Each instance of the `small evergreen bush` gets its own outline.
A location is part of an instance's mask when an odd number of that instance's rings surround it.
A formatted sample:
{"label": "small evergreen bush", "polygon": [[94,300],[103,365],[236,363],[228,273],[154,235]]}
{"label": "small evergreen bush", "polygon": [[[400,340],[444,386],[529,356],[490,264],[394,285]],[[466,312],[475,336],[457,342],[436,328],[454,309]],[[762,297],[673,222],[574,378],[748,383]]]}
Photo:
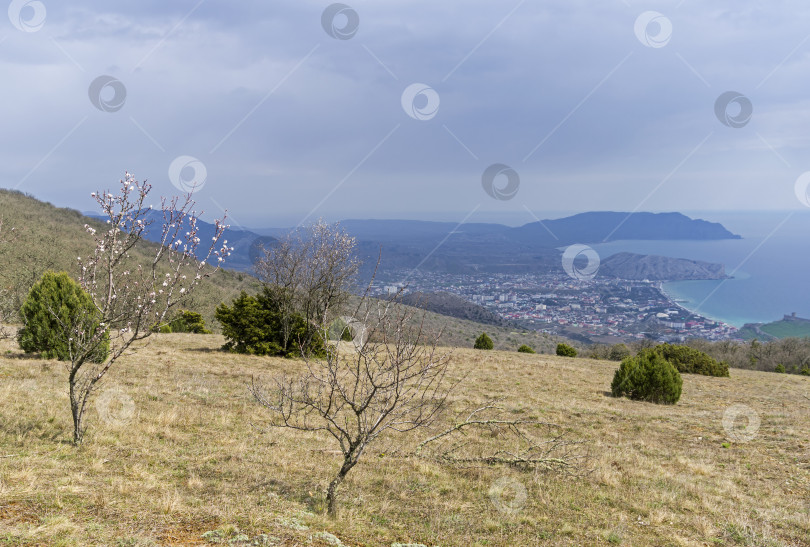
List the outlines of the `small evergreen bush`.
{"label": "small evergreen bush", "polygon": [[652,348],[665,359],[675,366],[679,372],[719,377],[729,377],[729,368],[727,363],[717,361],[705,353],[689,346],[677,345],[666,343]]}
{"label": "small evergreen bush", "polygon": [[787,371],[782,363],[776,365],[774,372],[779,373],[784,373]]}
{"label": "small evergreen bush", "polygon": [[201,314],[196,312],[185,310],[180,310],[174,318],[167,324],[160,327],[160,333],[183,333],[206,334],[211,334],[211,331],[205,328],[205,321]]}
{"label": "small evergreen bush", "polygon": [[621,361],[628,357],[629,357],[633,354],[628,347],[623,343],[619,343],[612,346],[609,351],[608,359],[614,361]]}
{"label": "small evergreen bush", "polygon": [[633,357],[627,357],[616,371],[611,386],[611,391],[614,397],[625,396],[632,399],[662,404],[674,404],[679,400],[682,389],[682,379],[678,370],[659,353],[652,350],[646,350]]}
{"label": "small evergreen bush", "polygon": [[[33,353],[37,352],[49,359],[70,360],[84,344],[74,338],[81,338],[88,340],[93,337],[100,327],[100,313],[95,306],[90,295],[65,272],[46,271],[38,282],[32,286],[20,312],[23,323],[17,337],[20,347],[26,352]],[[109,352],[109,335],[105,334],[91,354],[89,360],[103,363]]]}
{"label": "small evergreen bush", "polygon": [[524,344],[519,347],[517,351],[521,353],[525,353],[534,354],[536,353],[534,349],[531,347],[525,344]]}
{"label": "small evergreen bush", "polygon": [[293,313],[289,338],[285,341],[282,331],[282,311],[278,300],[270,290],[265,290],[254,297],[242,291],[239,297],[235,299],[230,307],[223,303],[216,309],[215,317],[222,325],[222,331],[227,340],[222,348],[230,352],[258,355],[270,355],[291,357],[299,356],[303,353],[315,357],[324,357],[326,353],[324,341],[315,327],[308,325],[305,319],[299,315]]}
{"label": "small evergreen bush", "polygon": [[577,357],[577,350],[573,347],[567,344],[563,343],[558,343],[556,350],[556,355],[560,356],[569,357]]}
{"label": "small evergreen bush", "polygon": [[474,345],[474,349],[488,350],[492,350],[494,348],[494,344],[491,338],[484,332],[476,339]]}

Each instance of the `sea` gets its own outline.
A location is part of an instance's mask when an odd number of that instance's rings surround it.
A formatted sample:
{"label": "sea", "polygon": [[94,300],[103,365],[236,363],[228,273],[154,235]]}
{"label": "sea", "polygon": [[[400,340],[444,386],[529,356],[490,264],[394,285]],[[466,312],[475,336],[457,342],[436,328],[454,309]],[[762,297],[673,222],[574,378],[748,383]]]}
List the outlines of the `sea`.
{"label": "sea", "polygon": [[677,304],[699,315],[741,328],[746,323],[765,323],[781,319],[784,315],[794,313],[801,317],[810,318],[810,210],[795,211],[741,212],[683,212],[691,217],[720,223],[732,232],[741,236],[738,240],[692,241],[615,241],[591,246],[603,258],[618,252],[628,252],[691,259],[724,264],[729,279],[668,282],[663,284],[663,291]]}

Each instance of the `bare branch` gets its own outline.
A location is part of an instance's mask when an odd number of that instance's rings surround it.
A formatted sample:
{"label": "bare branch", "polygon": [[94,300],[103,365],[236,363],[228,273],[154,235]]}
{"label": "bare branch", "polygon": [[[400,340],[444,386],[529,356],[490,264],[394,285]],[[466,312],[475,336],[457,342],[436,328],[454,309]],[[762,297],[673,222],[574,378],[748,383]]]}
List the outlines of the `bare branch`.
{"label": "bare branch", "polygon": [[[404,432],[430,425],[444,407],[448,395],[455,385],[445,381],[449,361],[448,356],[437,351],[436,343],[440,334],[430,336],[423,330],[423,320],[413,321],[414,310],[390,301],[373,300],[364,297],[356,310],[357,322],[362,324],[366,335],[352,344],[338,342],[328,345],[326,358],[322,360],[305,359],[306,372],[298,379],[277,378],[271,396],[256,381],[250,386],[256,401],[275,414],[275,426],[307,431],[325,431],[335,439],[343,455],[343,464],[327,489],[328,512],[334,516],[336,509],[336,489],[351,469],[357,464],[368,445],[387,432]],[[324,324],[321,328],[326,339],[328,326]]]}
{"label": "bare branch", "polygon": [[[254,265],[254,270],[281,308],[282,347],[287,349],[293,341],[301,348],[308,347],[310,340],[320,325],[325,325],[340,314],[354,285],[360,263],[355,254],[356,241],[337,225],[330,225],[320,220],[314,224],[291,233],[269,248],[263,250],[262,255]],[[292,340],[296,316],[302,317],[308,325],[315,325],[315,329],[307,332],[305,340]]]}

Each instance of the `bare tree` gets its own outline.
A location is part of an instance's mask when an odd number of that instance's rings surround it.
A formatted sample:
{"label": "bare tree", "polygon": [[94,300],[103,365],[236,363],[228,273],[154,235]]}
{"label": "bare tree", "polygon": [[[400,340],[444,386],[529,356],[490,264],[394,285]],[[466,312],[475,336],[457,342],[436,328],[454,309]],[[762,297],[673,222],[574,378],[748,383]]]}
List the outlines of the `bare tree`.
{"label": "bare tree", "polygon": [[[313,334],[337,315],[341,306],[345,305],[356,278],[360,264],[356,256],[356,241],[337,224],[330,225],[320,220],[310,226],[293,232],[282,239],[275,245],[264,250],[254,266],[257,274],[280,307],[283,347],[289,346],[296,315],[303,317],[307,324],[315,326],[309,333]],[[297,341],[299,345],[308,346],[308,340]]]}
{"label": "bare tree", "polygon": [[436,344],[439,334],[428,337],[422,321],[413,321],[414,310],[390,301],[371,300],[365,297],[354,314],[365,327],[363,336],[355,337],[355,344],[328,344],[327,357],[321,360],[306,359],[306,372],[299,378],[279,377],[270,391],[254,380],[250,389],[257,401],[275,414],[273,426],[305,431],[325,431],[337,441],[343,456],[343,462],[327,489],[328,514],[335,516],[337,489],[352,468],[356,466],[368,446],[386,432],[401,433],[426,426],[432,422],[443,407],[452,387],[445,380],[449,356],[437,353]]}
{"label": "bare tree", "polygon": [[[197,254],[201,242],[192,195],[161,200],[162,228],[160,241],[153,251],[143,248],[148,254],[146,263],[131,254],[157,216],[146,203],[152,185],[138,181],[127,172],[117,195],[109,192],[92,194],[106,219],[106,230],[98,230],[88,225],[84,227],[96,239],[93,255],[78,259],[80,285],[91,296],[95,309],[62,325],[65,336],[70,338],[69,387],[70,402],[74,425],[73,440],[75,444],[81,443],[84,434],[83,417],[88,400],[99,382],[114,364],[134,343],[151,335],[155,326],[164,322],[170,310],[189,296],[202,279],[215,271],[232,249],[220,241],[227,226],[220,220],[215,220],[215,232],[206,253]],[[100,348],[108,344],[110,349],[99,360]],[[216,256],[216,266],[210,267],[206,262]]]}

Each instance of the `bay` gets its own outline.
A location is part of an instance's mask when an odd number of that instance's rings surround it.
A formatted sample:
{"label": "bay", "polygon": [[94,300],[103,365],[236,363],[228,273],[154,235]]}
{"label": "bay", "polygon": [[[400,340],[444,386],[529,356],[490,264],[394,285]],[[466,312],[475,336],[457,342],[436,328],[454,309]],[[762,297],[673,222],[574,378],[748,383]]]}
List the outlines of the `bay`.
{"label": "bay", "polygon": [[698,314],[739,327],[746,323],[775,321],[793,312],[802,317],[810,317],[810,214],[806,211],[753,212],[690,214],[693,218],[719,221],[731,231],[741,235],[744,239],[705,241],[617,241],[591,245],[603,258],[618,252],[632,252],[723,263],[732,279],[666,282],[662,290],[680,305]]}

